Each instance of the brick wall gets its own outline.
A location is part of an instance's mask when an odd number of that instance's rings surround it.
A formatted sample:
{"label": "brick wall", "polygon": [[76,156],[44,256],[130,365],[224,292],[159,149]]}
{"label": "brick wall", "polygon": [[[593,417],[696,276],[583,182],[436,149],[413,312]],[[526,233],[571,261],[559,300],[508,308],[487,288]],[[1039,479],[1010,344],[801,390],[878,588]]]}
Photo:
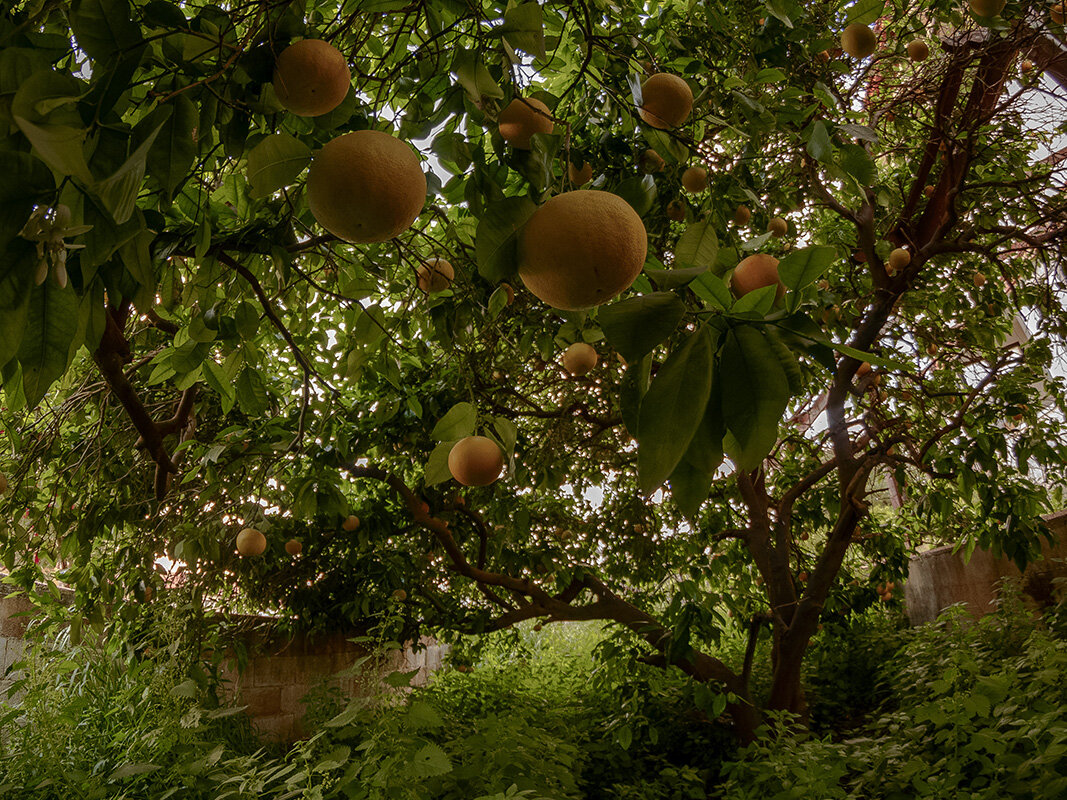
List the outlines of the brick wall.
{"label": "brick wall", "polygon": [[[335,633],[313,637],[303,634],[270,637],[250,633],[241,635],[241,642],[248,653],[247,668],[239,675],[234,669],[225,674],[227,694],[239,704],[244,705],[263,737],[290,742],[303,734],[301,723],[305,710],[303,699],[310,691],[325,685],[336,687],[346,696],[357,696],[379,691],[382,679],[395,671],[416,672],[412,679],[413,685],[424,685],[432,672],[441,666],[444,648],[433,640],[425,638],[415,647],[390,652],[387,657],[366,661],[356,675],[338,675],[369,654],[365,648],[348,640],[345,634]],[[25,631],[34,608],[24,597],[0,598],[0,700],[17,674],[7,669],[22,658]]]}
{"label": "brick wall", "polygon": [[245,642],[250,652],[246,669],[241,673],[231,670],[223,676],[230,681],[227,692],[238,704],[244,705],[263,736],[283,741],[292,741],[304,734],[301,723],[305,710],[303,699],[311,690],[326,686],[337,688],[346,698],[380,692],[382,680],[393,672],[413,672],[412,685],[424,685],[432,673],[441,666],[445,649],[432,639],[423,638],[418,646],[392,651],[386,656],[364,662],[354,674],[343,674],[369,654],[364,646],[351,642],[345,634],[333,633],[312,637],[303,634],[266,640],[251,635]]}

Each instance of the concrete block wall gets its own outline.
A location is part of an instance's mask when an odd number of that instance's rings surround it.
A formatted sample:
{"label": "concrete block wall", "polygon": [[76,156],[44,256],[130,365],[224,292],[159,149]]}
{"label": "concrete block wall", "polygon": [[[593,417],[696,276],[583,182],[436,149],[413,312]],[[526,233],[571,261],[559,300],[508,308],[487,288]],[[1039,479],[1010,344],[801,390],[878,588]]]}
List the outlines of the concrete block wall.
{"label": "concrete block wall", "polygon": [[1067,510],[1046,517],[1045,522],[1058,540],[1054,547],[1043,542],[1042,559],[1030,564],[1022,574],[1010,559],[994,557],[989,551],[976,549],[967,561],[962,552],[953,554],[951,545],[930,550],[911,557],[905,589],[905,601],[907,614],[912,625],[919,625],[933,620],[950,605],[963,603],[976,618],[995,609],[999,582],[1006,578],[1021,578],[1023,591],[1039,601],[1047,600],[1052,590],[1052,579],[1067,575],[1067,562],[1058,559],[1067,559]]}
{"label": "concrete block wall", "polygon": [[19,676],[18,671],[11,670],[12,666],[22,659],[24,644],[23,638],[30,620],[34,607],[29,601],[22,597],[4,598],[0,597],[0,700],[6,698],[8,689]]}

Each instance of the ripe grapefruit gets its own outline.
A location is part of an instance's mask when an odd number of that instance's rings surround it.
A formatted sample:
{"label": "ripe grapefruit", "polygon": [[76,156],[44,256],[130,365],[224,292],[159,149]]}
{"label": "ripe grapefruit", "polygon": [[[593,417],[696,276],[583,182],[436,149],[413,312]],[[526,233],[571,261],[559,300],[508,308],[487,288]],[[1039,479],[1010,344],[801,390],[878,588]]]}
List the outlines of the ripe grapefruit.
{"label": "ripe grapefruit", "polygon": [[778,217],[774,217],[768,222],[767,231],[775,238],[782,238],[788,233],[788,223],[784,218]]}
{"label": "ripe grapefruit", "polygon": [[653,149],[650,148],[645,150],[640,159],[640,169],[643,174],[651,174],[661,172],[664,168],[666,163],[660,154]]}
{"label": "ripe grapefruit", "polygon": [[778,267],[778,258],[765,254],[754,254],[743,259],[734,270],[731,280],[731,288],[735,295],[740,297],[751,291],[767,286],[778,284],[776,299],[780,299],[784,295],[785,287],[779,282]]}
{"label": "ripe grapefruit", "polygon": [[277,58],[273,78],[274,91],[284,108],[297,115],[312,117],[325,114],[335,109],[345,98],[350,88],[351,76],[346,60],[339,50],[327,42],[317,39],[305,39],[294,43],[283,50]]}
{"label": "ripe grapefruit", "polygon": [[923,40],[915,39],[908,43],[906,47],[908,55],[911,61],[916,62],[921,62],[926,60],[929,55],[929,47]]}
{"label": "ripe grapefruit", "polygon": [[266,546],[266,538],[259,530],[252,528],[247,528],[240,531],[236,538],[236,547],[239,554],[243,556],[257,556],[265,552]]}
{"label": "ripe grapefruit", "polygon": [[693,94],[687,82],[678,76],[668,73],[656,73],[647,79],[642,86],[643,105],[639,110],[639,115],[644,122],[654,128],[663,129],[675,128],[683,124],[690,115],[693,105]]}
{"label": "ripe grapefruit", "polygon": [[353,532],[358,529],[361,523],[360,518],[354,515],[349,515],[342,523],[342,529],[347,532]]}
{"label": "ripe grapefruit", "polygon": [[573,186],[578,187],[582,186],[589,182],[592,178],[593,170],[591,163],[585,162],[582,167],[578,167],[572,162],[568,162],[568,177]]}
{"label": "ripe grapefruit", "polygon": [[681,181],[684,188],[689,192],[694,194],[702,192],[707,188],[708,182],[708,177],[707,172],[704,168],[697,166],[692,166],[685,170],[682,176]]}
{"label": "ripe grapefruit", "polygon": [[378,242],[391,239],[410,227],[421,211],[426,198],[426,179],[417,155],[410,145],[384,132],[373,130],[363,130],[345,134],[330,141],[317,154],[310,168],[307,179],[308,204],[314,217],[323,228],[342,239],[358,243]]}
{"label": "ripe grapefruit", "polygon": [[298,556],[302,551],[302,543],[295,539],[289,539],[285,545],[285,549],[288,554],[292,556]]}
{"label": "ripe grapefruit", "polygon": [[429,260],[417,268],[417,281],[419,289],[426,293],[436,293],[446,290],[450,285],[454,277],[454,269],[448,260],[436,258]]}
{"label": "ripe grapefruit", "polygon": [[909,251],[903,248],[896,248],[890,253],[888,261],[889,268],[893,272],[901,271],[909,265],[911,261],[911,255]]}
{"label": "ripe grapefruit", "polygon": [[750,209],[744,205],[739,205],[734,212],[733,219],[734,223],[739,226],[745,226],[749,224],[752,215]]}
{"label": "ripe grapefruit", "polygon": [[569,346],[562,355],[562,364],[565,370],[575,376],[581,376],[586,374],[596,366],[598,359],[597,351],[588,343],[578,342]]}
{"label": "ripe grapefruit", "polygon": [[533,214],[523,230],[519,275],[526,287],[542,301],[557,309],[576,310],[597,306],[611,299],[629,287],[642,269],[647,252],[647,233],[641,219],[631,206],[619,196],[605,191],[579,190],[552,197]]}
{"label": "ripe grapefruit", "polygon": [[860,23],[852,23],[846,27],[841,37],[841,46],[844,51],[855,58],[860,59],[865,58],[874,53],[877,43],[875,35],[869,27]]}
{"label": "ripe grapefruit", "polygon": [[496,442],[484,436],[469,436],[460,440],[451,448],[448,458],[449,471],[458,482],[466,486],[486,486],[497,480],[504,466],[503,454]]}
{"label": "ripe grapefruit", "polygon": [[531,149],[531,136],[536,133],[551,133],[554,127],[550,109],[541,101],[535,98],[515,98],[499,113],[498,124],[501,135],[508,144],[517,149]]}
{"label": "ripe grapefruit", "polygon": [[970,0],[970,6],[973,13],[977,16],[983,18],[992,18],[997,16],[1002,12],[1006,5],[1006,0]]}

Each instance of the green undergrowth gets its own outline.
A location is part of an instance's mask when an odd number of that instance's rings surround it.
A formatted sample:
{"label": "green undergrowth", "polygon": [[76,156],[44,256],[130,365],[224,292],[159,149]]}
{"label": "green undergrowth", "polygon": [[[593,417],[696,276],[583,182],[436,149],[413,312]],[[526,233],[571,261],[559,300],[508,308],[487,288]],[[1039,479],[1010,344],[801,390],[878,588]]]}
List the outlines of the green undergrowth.
{"label": "green undergrowth", "polygon": [[998,612],[975,623],[962,614],[946,614],[938,623],[909,631],[882,609],[822,630],[810,654],[806,684],[811,708],[810,727],[803,729],[793,719],[772,718],[755,743],[738,752],[721,717],[721,696],[711,689],[634,659],[627,646],[593,623],[525,628],[461,643],[428,687],[351,700],[324,686],[306,698],[309,738],[288,748],[261,745],[245,715],[217,701],[210,671],[190,664],[180,647],[140,647],[44,640],[28,651],[17,696],[0,708],[0,797],[51,800],[55,798],[354,798],[360,800],[685,800],[692,798],[961,798],[971,800],[1011,797],[1058,798],[1067,796],[1067,604],[1051,608],[1039,619],[1010,596]]}

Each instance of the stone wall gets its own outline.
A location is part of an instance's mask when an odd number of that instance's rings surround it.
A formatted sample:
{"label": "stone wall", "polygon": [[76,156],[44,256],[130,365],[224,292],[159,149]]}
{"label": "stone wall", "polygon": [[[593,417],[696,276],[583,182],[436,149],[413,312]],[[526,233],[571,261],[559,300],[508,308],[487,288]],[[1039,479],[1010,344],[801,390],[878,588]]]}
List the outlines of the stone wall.
{"label": "stone wall", "polygon": [[953,604],[964,603],[969,611],[977,617],[995,609],[998,583],[1005,578],[1021,578],[1023,589],[1028,595],[1042,602],[1049,598],[1054,577],[1067,575],[1067,563],[1054,559],[1067,559],[1067,510],[1045,517],[1046,523],[1058,541],[1055,546],[1043,545],[1043,558],[1029,565],[1024,574],[1007,558],[996,558],[988,551],[976,549],[967,561],[962,552],[954,553],[951,545],[933,549],[919,554],[910,559],[908,576],[905,586],[905,603],[910,624],[917,625],[934,620],[943,610]]}
{"label": "stone wall", "polygon": [[[233,669],[224,674],[226,691],[239,705],[243,705],[263,737],[289,742],[303,735],[301,724],[305,711],[303,698],[311,691],[330,685],[347,698],[380,691],[382,680],[394,671],[413,672],[412,685],[424,685],[432,672],[441,666],[445,649],[432,639],[424,638],[417,646],[391,651],[388,656],[365,660],[356,670],[351,669],[370,654],[364,646],[351,642],[346,634],[334,633],[312,637],[304,634],[267,637],[252,632],[240,634],[240,645],[248,654],[246,669],[239,674]],[[8,674],[9,667],[21,659],[24,646],[23,638],[35,607],[23,597],[0,598],[0,700],[17,676],[15,672]]]}

